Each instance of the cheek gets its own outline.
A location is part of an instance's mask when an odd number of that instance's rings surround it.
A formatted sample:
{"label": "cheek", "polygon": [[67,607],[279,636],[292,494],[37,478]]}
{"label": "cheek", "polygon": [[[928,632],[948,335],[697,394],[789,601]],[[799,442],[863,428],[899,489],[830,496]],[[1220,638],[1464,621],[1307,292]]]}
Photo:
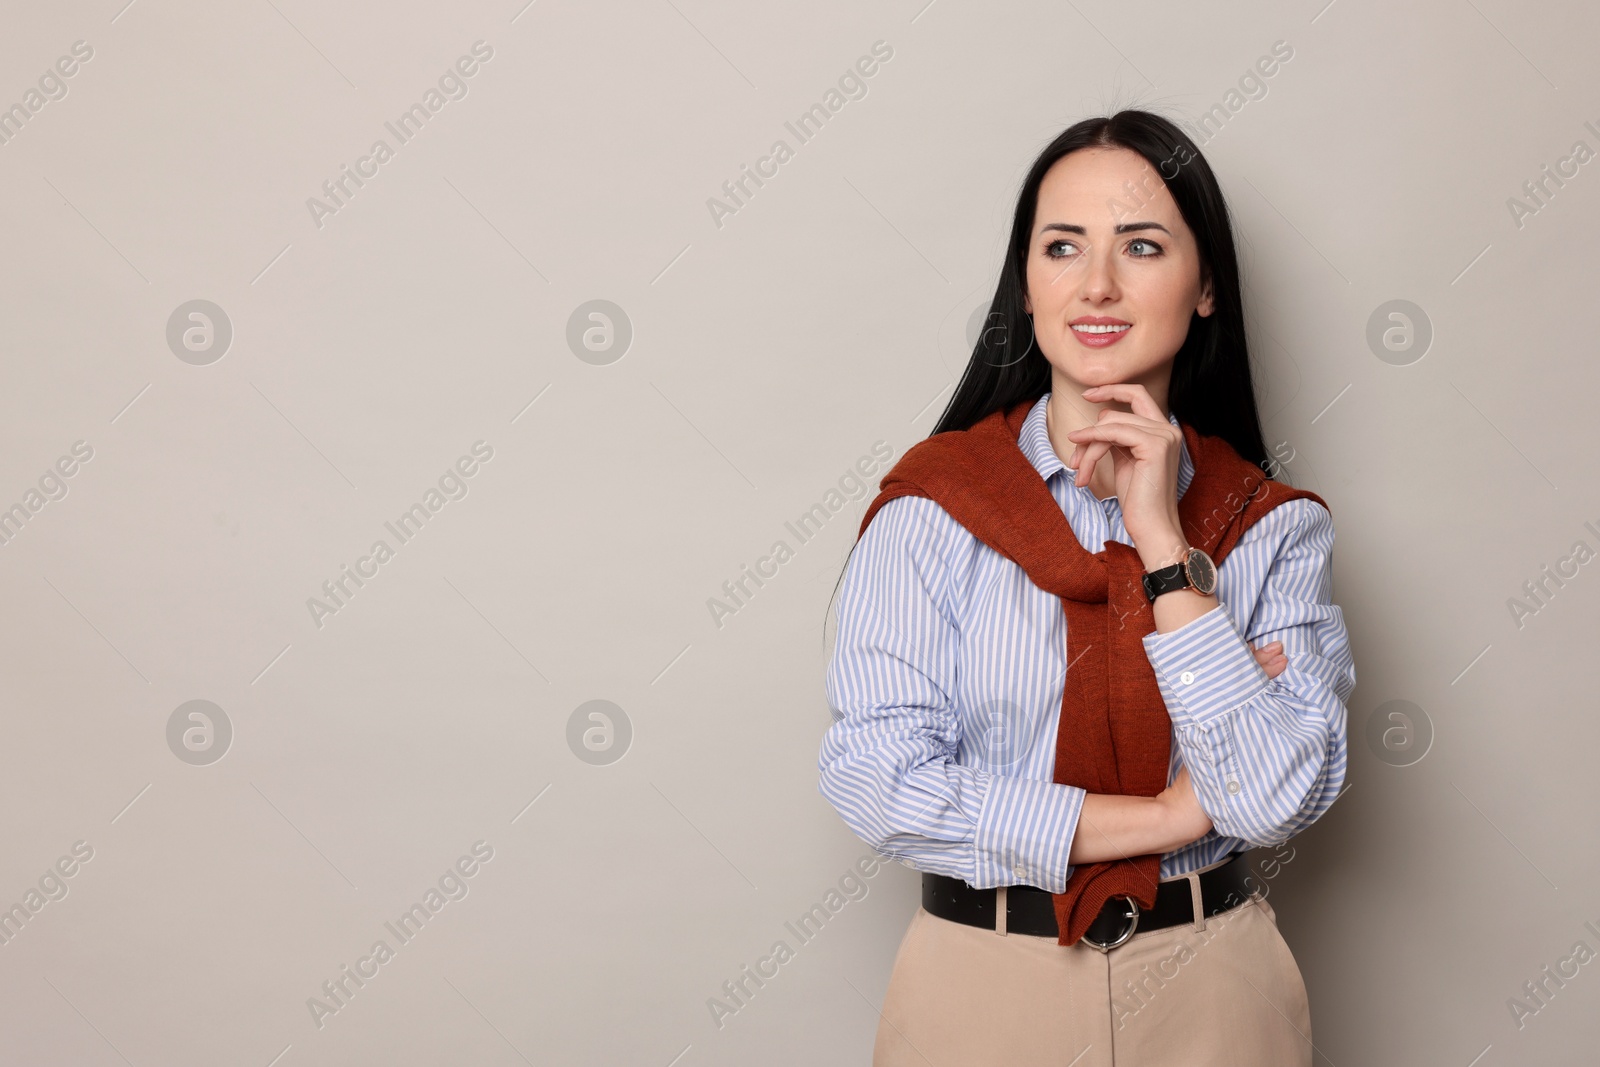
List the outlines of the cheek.
{"label": "cheek", "polygon": [[1050,299],[1048,283],[1039,261],[1035,259],[1030,259],[1027,266],[1025,282],[1029,301],[1035,309]]}
{"label": "cheek", "polygon": [[1149,278],[1150,284],[1141,299],[1148,317],[1161,323],[1163,330],[1181,334],[1187,328],[1198,301],[1199,290],[1197,285],[1192,284],[1186,273],[1173,272],[1169,275]]}
{"label": "cheek", "polygon": [[1029,260],[1026,282],[1030,300],[1036,312],[1040,309],[1059,308],[1075,294],[1071,270],[1041,257]]}

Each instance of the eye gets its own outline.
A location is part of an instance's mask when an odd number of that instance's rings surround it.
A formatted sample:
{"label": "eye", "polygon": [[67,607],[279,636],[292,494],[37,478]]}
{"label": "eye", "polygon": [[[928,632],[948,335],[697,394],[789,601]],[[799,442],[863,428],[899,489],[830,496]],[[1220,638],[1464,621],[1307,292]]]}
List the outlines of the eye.
{"label": "eye", "polygon": [[1136,258],[1151,258],[1161,254],[1163,250],[1160,246],[1153,241],[1145,238],[1136,238],[1129,243],[1130,250],[1139,245],[1145,245],[1153,251],[1142,253],[1135,253]]}
{"label": "eye", "polygon": [[1044,247],[1044,253],[1048,258],[1057,259],[1064,257],[1065,253],[1058,253],[1054,250],[1061,246],[1071,246],[1073,242],[1063,239],[1050,242]]}

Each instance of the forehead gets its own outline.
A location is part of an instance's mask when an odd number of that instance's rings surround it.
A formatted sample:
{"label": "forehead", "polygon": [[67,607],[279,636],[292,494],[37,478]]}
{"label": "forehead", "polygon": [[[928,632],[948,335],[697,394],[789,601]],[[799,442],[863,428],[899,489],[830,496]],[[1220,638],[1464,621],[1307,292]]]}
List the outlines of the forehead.
{"label": "forehead", "polygon": [[1096,147],[1074,151],[1051,165],[1040,185],[1035,211],[1034,232],[1051,223],[1070,223],[1087,227],[1108,226],[1135,218],[1162,222],[1175,232],[1182,223],[1181,213],[1157,170],[1139,153],[1120,147]]}

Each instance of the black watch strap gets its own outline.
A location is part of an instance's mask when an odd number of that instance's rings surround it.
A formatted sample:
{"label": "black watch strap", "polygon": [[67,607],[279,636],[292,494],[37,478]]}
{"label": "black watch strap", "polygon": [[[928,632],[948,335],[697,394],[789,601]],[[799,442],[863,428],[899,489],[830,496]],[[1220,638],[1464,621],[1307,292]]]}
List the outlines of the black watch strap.
{"label": "black watch strap", "polygon": [[1184,562],[1181,561],[1170,566],[1146,573],[1142,577],[1142,583],[1148,599],[1152,602],[1159,596],[1167,592],[1185,588],[1191,585]]}

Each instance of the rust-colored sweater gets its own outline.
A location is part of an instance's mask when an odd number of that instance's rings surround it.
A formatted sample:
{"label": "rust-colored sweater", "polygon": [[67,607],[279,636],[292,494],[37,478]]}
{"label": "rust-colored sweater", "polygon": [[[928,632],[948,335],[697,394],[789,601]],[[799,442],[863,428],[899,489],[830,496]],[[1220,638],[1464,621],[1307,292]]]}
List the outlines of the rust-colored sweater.
{"label": "rust-colored sweater", "polygon": [[[1167,787],[1172,725],[1141,639],[1156,629],[1151,605],[1142,588],[1143,563],[1134,547],[1112,540],[1097,554],[1084,549],[1042,478],[1018,446],[1019,432],[1037,397],[985,417],[968,430],[939,433],[914,445],[880,482],[880,492],[865,511],[858,537],[886,501],[905,494],[931,498],[982,542],[1022,568],[1035,585],[1060,597],[1066,617],[1067,664],[1052,780],[1102,794],[1154,796]],[[1195,473],[1177,506],[1186,543],[1205,550],[1219,566],[1247,528],[1281,503],[1305,496],[1327,506],[1317,494],[1271,480],[1222,438],[1202,434],[1179,420]],[[1062,945],[1076,944],[1110,897],[1126,894],[1144,908],[1154,905],[1161,856],[1149,854],[1128,859],[1076,865],[1062,892],[1053,896]]]}

